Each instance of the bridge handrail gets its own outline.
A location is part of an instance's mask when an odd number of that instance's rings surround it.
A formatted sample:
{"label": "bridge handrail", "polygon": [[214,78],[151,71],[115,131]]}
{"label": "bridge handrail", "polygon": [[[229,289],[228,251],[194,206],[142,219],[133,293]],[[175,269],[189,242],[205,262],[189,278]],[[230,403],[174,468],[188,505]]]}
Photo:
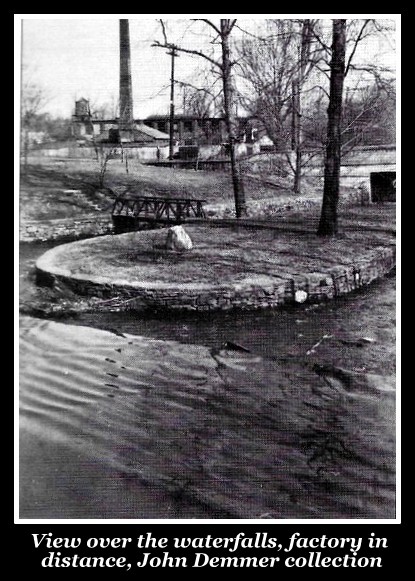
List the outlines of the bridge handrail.
{"label": "bridge handrail", "polygon": [[135,196],[129,197],[124,195],[116,196],[115,202],[121,200],[131,201],[142,200],[163,201],[176,202],[174,201],[183,202],[195,202],[199,201],[204,203],[208,201],[204,199],[194,198],[180,198],[176,197],[172,198],[160,196]]}
{"label": "bridge handrail", "polygon": [[125,196],[118,196],[114,202],[112,210],[112,216],[128,216],[132,218],[139,218],[151,216],[155,219],[162,219],[164,215],[169,220],[171,213],[175,219],[188,218],[192,214],[197,217],[205,217],[203,206],[206,200],[187,198],[169,198],[157,196],[137,196],[133,197]]}

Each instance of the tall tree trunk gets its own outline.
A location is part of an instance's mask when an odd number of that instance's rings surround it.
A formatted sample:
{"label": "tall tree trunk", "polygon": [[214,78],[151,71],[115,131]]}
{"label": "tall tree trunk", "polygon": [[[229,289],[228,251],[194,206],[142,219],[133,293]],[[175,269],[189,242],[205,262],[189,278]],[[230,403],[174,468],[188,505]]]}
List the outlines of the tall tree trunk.
{"label": "tall tree trunk", "polygon": [[292,123],[292,148],[295,153],[294,186],[293,187],[294,193],[301,193],[301,177],[302,155],[301,132],[301,110],[300,87],[300,82],[296,80],[292,82],[292,94],[293,92],[292,101],[293,112]]}
{"label": "tall tree trunk", "polygon": [[225,119],[227,127],[229,142],[231,169],[235,203],[235,211],[237,219],[246,214],[246,206],[244,190],[238,166],[236,160],[235,149],[236,135],[235,124],[236,120],[232,108],[233,103],[232,94],[232,88],[231,69],[229,44],[230,22],[228,19],[221,19],[220,25],[221,29],[222,61],[222,75],[224,98]]}
{"label": "tall tree trunk", "polygon": [[333,27],[332,57],[330,67],[330,95],[328,111],[328,120],[323,199],[322,210],[317,235],[322,236],[335,236],[338,231],[338,219],[337,212],[339,196],[340,169],[341,159],[341,120],[343,85],[345,73],[346,24],[345,19],[334,19]]}
{"label": "tall tree trunk", "polygon": [[294,193],[301,193],[302,163],[302,155],[303,151],[302,138],[302,113],[301,92],[304,81],[304,77],[310,52],[311,28],[310,19],[305,19],[302,25],[299,69],[297,77],[292,83],[293,93],[293,138],[295,146],[296,162],[295,160],[294,188]]}

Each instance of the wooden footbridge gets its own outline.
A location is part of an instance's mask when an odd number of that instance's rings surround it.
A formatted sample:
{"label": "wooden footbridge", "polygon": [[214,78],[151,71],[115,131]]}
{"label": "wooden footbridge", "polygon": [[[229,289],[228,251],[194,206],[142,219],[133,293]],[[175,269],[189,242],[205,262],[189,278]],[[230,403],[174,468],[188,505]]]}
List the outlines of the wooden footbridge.
{"label": "wooden footbridge", "polygon": [[124,195],[116,198],[112,211],[112,219],[115,233],[119,233],[138,230],[162,227],[171,224],[181,224],[187,220],[194,218],[207,218],[202,206],[207,200],[198,200],[183,198],[171,198],[140,196],[132,196]]}

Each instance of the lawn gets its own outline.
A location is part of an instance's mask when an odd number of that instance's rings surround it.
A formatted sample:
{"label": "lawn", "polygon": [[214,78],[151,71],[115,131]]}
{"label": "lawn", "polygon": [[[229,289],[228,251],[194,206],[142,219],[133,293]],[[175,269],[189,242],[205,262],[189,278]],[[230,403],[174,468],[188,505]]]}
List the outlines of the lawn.
{"label": "lawn", "polygon": [[[71,275],[129,282],[151,286],[165,283],[174,286],[189,283],[222,285],[253,277],[257,285],[259,278],[271,279],[277,275],[292,276],[300,274],[329,272],[333,267],[342,265],[346,268],[358,259],[370,259],[383,247],[387,248],[394,244],[394,239],[390,232],[375,232],[363,229],[346,231],[341,237],[324,239],[317,237],[314,232],[302,233],[269,229],[259,229],[239,227],[220,228],[185,225],[194,245],[193,250],[181,253],[162,249],[167,235],[165,229],[136,232],[115,236],[106,236],[62,246],[53,261],[55,267]],[[371,222],[371,216],[364,217],[362,211],[359,219]],[[375,207],[370,214],[376,214]]]}
{"label": "lawn", "polygon": [[[224,204],[233,206],[234,196],[230,172],[184,169],[148,166],[135,160],[129,160],[129,174],[119,159],[110,160],[107,167],[103,189],[99,189],[99,163],[92,159],[68,159],[32,158],[27,168],[26,172],[22,172],[20,187],[20,219],[48,219],[80,216],[84,214],[110,212],[115,194],[119,195],[127,191],[141,195],[175,197],[183,197],[206,200],[207,204],[218,205]],[[290,180],[250,174],[244,169],[244,188],[247,201],[270,199],[278,199],[281,204],[289,202],[294,196],[290,188]]]}

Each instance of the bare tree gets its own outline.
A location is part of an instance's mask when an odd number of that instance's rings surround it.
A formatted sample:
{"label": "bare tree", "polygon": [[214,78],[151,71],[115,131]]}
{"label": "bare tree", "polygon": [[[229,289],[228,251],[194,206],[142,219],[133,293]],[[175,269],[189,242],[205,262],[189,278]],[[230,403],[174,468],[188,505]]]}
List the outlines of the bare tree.
{"label": "bare tree", "polygon": [[[368,84],[367,80],[358,79],[355,85],[345,87],[342,109],[341,132],[342,140],[341,153],[342,159],[352,152],[355,147],[361,145],[372,145],[378,143],[393,143],[395,139],[395,115],[396,99],[394,81],[383,79],[382,85]],[[324,155],[327,139],[327,110],[326,95],[322,93],[313,99],[302,112],[302,128],[303,140],[306,144],[308,156],[303,160],[302,167],[303,169],[311,159],[314,153]]]}
{"label": "bare tree", "polygon": [[24,164],[24,168],[26,171],[27,166],[29,146],[30,146],[30,134],[33,130],[38,116],[49,100],[44,89],[27,77],[27,71],[23,70],[21,92],[21,146],[23,154]]}
{"label": "bare tree", "polygon": [[194,115],[200,118],[205,118],[210,116],[212,109],[213,99],[207,90],[193,86],[188,83],[179,83],[182,88],[182,106],[183,114],[188,115]]}
{"label": "bare tree", "polygon": [[113,147],[106,147],[101,143],[96,146],[97,160],[99,165],[98,180],[100,189],[105,188],[105,178],[107,171],[108,162],[112,159],[117,149]]}
{"label": "bare tree", "polygon": [[192,83],[178,81],[177,83],[181,88],[181,93],[182,101],[181,110],[185,116],[196,117],[199,122],[199,126],[202,131],[207,142],[212,138],[211,124],[207,121],[212,117],[218,114],[223,118],[223,107],[222,90],[218,93],[213,91],[214,88],[209,84],[207,79],[201,79],[199,87]]}
{"label": "bare tree", "polygon": [[201,57],[208,61],[220,74],[222,82],[225,119],[228,134],[230,159],[235,205],[235,212],[237,219],[246,214],[246,205],[243,185],[236,159],[235,145],[237,140],[237,130],[236,119],[234,111],[234,91],[232,75],[232,69],[235,63],[231,60],[230,47],[230,37],[233,29],[236,23],[236,19],[221,19],[217,26],[213,21],[206,19],[197,19],[206,24],[215,35],[219,42],[221,49],[221,58],[217,59],[201,50],[191,49],[181,47],[169,42],[167,38],[165,26],[162,20],[160,21],[163,35],[163,42],[155,41],[153,46],[165,48]]}
{"label": "bare tree", "polygon": [[[278,149],[283,148],[289,143],[290,131],[287,123],[290,113],[292,82],[293,76],[291,72],[294,65],[295,56],[293,46],[293,34],[292,21],[276,20],[267,22],[267,36],[248,35],[243,37],[237,48],[238,53],[241,87],[238,97],[243,107],[252,115],[256,117],[263,123],[268,135]],[[290,73],[286,73],[289,68]]]}
{"label": "bare tree", "polygon": [[206,118],[218,114],[223,115],[223,92],[221,86],[218,86],[221,79],[212,66],[210,69],[202,71],[196,78],[192,79],[193,82],[177,80],[176,83],[181,89],[182,109],[183,113],[189,115],[195,115],[201,118]]}
{"label": "bare tree", "polygon": [[297,70],[292,83],[292,109],[293,129],[292,133],[293,139],[293,143],[296,154],[296,159],[294,177],[294,193],[301,193],[302,158],[303,148],[302,125],[302,109],[301,94],[303,85],[306,77],[307,65],[311,71],[310,65],[312,62],[310,59],[310,53],[312,37],[312,23],[310,19],[305,19],[301,25],[301,34],[300,55]]}
{"label": "bare tree", "polygon": [[[312,32],[317,21],[308,19],[300,20],[279,19],[266,21],[266,29],[243,37],[238,48],[240,71],[240,78],[242,86],[239,97],[244,108],[252,115],[260,120],[277,149],[287,151],[290,147],[295,153],[295,162],[291,162],[290,155],[287,155],[287,161],[293,172],[294,178],[294,191],[298,194],[301,190],[301,176],[303,164],[302,154],[304,142],[302,127],[303,112],[302,95],[305,85],[309,80],[314,67],[319,63],[323,49],[316,41]],[[311,92],[309,87],[307,93]]]}
{"label": "bare tree", "polygon": [[[301,192],[301,176],[305,167],[314,158],[321,155],[327,146],[327,117],[325,100],[329,98],[332,52],[327,20],[298,20],[280,19],[267,21],[253,32],[246,32],[239,45],[240,83],[241,89],[239,97],[244,108],[261,122],[277,149],[286,152],[286,161],[294,177],[293,188],[295,192]],[[390,32],[388,22],[367,19],[346,21],[346,48],[344,77],[349,76],[348,86],[356,88],[355,95],[360,94],[360,100],[350,99],[345,103],[344,109],[347,114],[341,125],[342,153],[346,153],[359,142],[359,136],[381,121],[383,108],[387,105],[387,94],[391,95],[389,71],[375,63],[368,64],[359,62],[359,47],[370,35],[374,38]],[[295,154],[295,160],[288,152],[290,145]],[[374,81],[375,89],[361,91],[372,86]],[[307,156],[303,154],[307,147]]]}
{"label": "bare tree", "polygon": [[[388,69],[374,65],[362,65],[355,62],[357,49],[364,39],[384,32],[383,24],[371,19],[350,21],[342,20],[333,20],[332,45],[331,50],[320,37],[319,42],[324,46],[326,53],[331,55],[330,68],[330,91],[328,115],[323,198],[322,210],[317,234],[321,236],[336,236],[338,229],[338,206],[340,182],[340,171],[342,148],[346,151],[357,142],[353,139],[349,141],[342,139],[342,134],[346,133],[349,128],[370,111],[374,111],[381,102],[381,96],[387,88],[391,88],[391,83],[386,74]],[[363,110],[357,113],[356,117],[348,122],[348,126],[342,128],[343,90],[344,81],[347,75],[353,72],[374,79],[377,89],[366,101]]]}
{"label": "bare tree", "polygon": [[342,125],[342,159],[358,145],[371,145],[375,143],[391,143],[395,141],[395,116],[396,98],[394,82],[383,79],[381,86],[376,83],[353,88],[346,88],[343,102]]}
{"label": "bare tree", "polygon": [[332,57],[330,65],[330,95],[328,113],[327,139],[324,178],[323,203],[317,235],[322,236],[335,236],[337,232],[337,211],[339,195],[341,152],[341,120],[343,93],[343,86],[346,69],[345,61],[346,45],[346,19],[333,19],[333,26]]}

